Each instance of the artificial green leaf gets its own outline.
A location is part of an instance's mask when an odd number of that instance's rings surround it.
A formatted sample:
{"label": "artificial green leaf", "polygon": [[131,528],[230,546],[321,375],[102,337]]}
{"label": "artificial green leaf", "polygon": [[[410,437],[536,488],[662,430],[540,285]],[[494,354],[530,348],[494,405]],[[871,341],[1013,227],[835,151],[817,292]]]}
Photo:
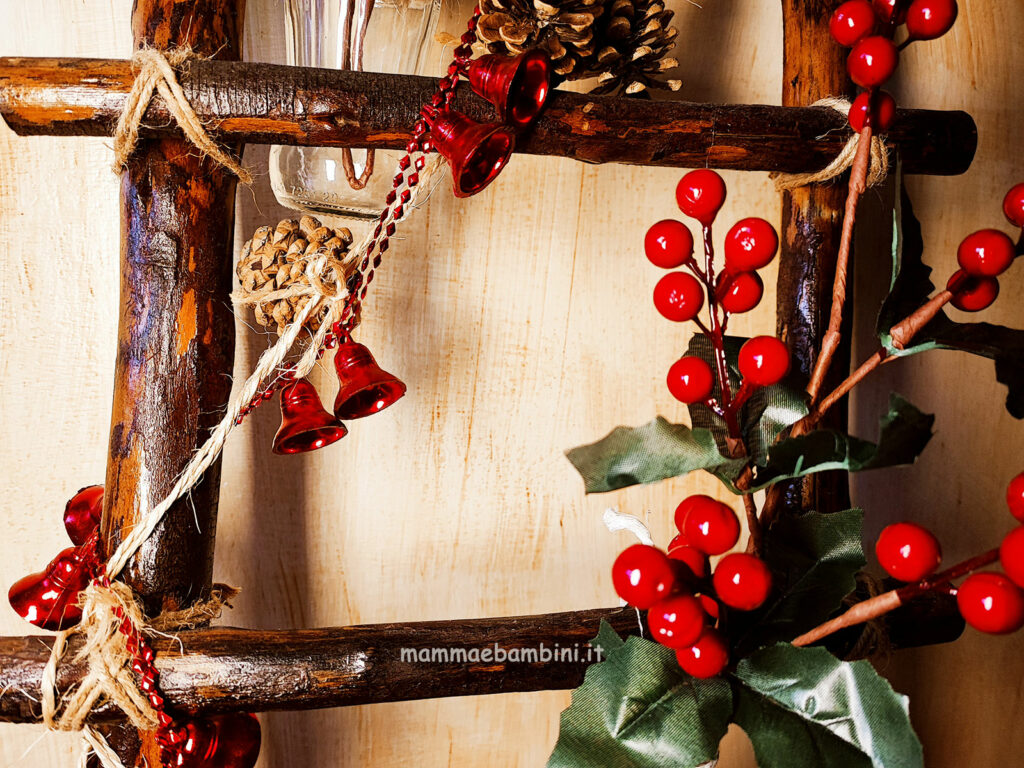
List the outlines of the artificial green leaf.
{"label": "artificial green leaf", "polygon": [[603,621],[601,631],[593,643],[603,649],[605,659],[589,666],[582,685],[573,692],[571,705],[562,712],[559,739],[547,764],[548,768],[689,768],[706,764],[717,756],[719,742],[726,732],[732,711],[731,687],[723,678],[701,680],[690,677],[680,669],[672,650],[633,635],[624,641]]}
{"label": "artificial green leaf", "polygon": [[736,477],[746,463],[744,459],[730,459],[723,457],[711,432],[706,429],[692,429],[685,425],[670,423],[661,416],[640,427],[632,428],[620,426],[595,443],[574,448],[565,453],[584,480],[586,493],[605,492],[641,483],[649,483],[703,469],[729,477]]}
{"label": "artificial green leaf", "polygon": [[842,470],[853,472],[912,463],[931,439],[934,416],[923,413],[897,394],[891,394],[887,413],[881,417],[878,442],[874,443],[833,430],[816,430],[803,435],[782,440],[770,449],[766,466],[756,468],[753,490],[763,488],[778,481],[828,470]]}
{"label": "artificial green leaf", "polygon": [[[756,464],[765,464],[768,450],[774,443],[781,432],[808,414],[807,396],[802,388],[790,380],[778,384],[757,389],[739,410],[739,423],[748,452]],[[726,439],[728,432],[724,419],[703,404],[692,404],[688,406],[693,427],[711,429],[723,453],[728,453]],[[749,339],[733,336],[725,336],[723,344],[730,377],[730,390],[734,396],[738,391],[741,378],[738,366],[739,349]],[[694,334],[685,354],[699,357],[716,369],[713,345],[705,334]],[[720,388],[716,378],[713,396],[720,401]]]}
{"label": "artificial green leaf", "polygon": [[[902,189],[894,213],[893,268],[890,293],[882,305],[877,322],[877,331],[882,344],[889,354],[896,356],[910,355],[933,349],[955,349],[991,359],[995,362],[996,379],[1007,387],[1006,409],[1017,419],[1024,418],[1024,331],[987,323],[960,323],[952,321],[945,312],[941,312],[915,335],[911,343],[902,350],[894,346],[888,330],[923,304],[935,289],[930,279],[931,269],[922,260],[924,247],[920,224],[915,217],[906,189]],[[1017,255],[1024,254],[1024,236],[1017,244]]]}
{"label": "artificial green leaf", "polygon": [[858,508],[827,514],[809,512],[799,516],[782,516],[765,534],[761,556],[772,572],[773,586],[769,599],[761,609],[747,614],[735,614],[730,621],[730,635],[738,638],[737,647],[741,655],[762,646],[785,640],[791,640],[830,618],[840,606],[844,598],[856,589],[856,574],[866,563],[861,543],[863,514]]}
{"label": "artificial green leaf", "polygon": [[797,648],[784,643],[758,651],[739,662],[733,675],[737,683],[735,721],[751,738],[759,768],[917,768],[923,765],[922,749],[910,723],[907,697],[897,694],[867,661],[841,662],[822,648]]}

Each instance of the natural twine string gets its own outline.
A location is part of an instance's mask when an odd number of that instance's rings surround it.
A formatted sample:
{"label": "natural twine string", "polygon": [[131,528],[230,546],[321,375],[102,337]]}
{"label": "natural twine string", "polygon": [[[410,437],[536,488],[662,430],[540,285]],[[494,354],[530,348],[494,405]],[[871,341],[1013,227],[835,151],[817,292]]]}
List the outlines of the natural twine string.
{"label": "natural twine string", "polygon": [[[775,173],[769,174],[779,191],[788,190],[833,179],[841,175],[851,167],[856,156],[859,134],[854,133],[849,139],[841,151],[829,165],[817,172],[792,174]],[[888,153],[883,140],[877,136],[873,136],[871,143],[871,160],[866,183],[869,188],[880,183],[887,177],[889,169]],[[815,102],[812,106],[829,107],[847,117],[852,104],[844,98],[828,97]]]}
{"label": "natural twine string", "polygon": [[213,141],[187,99],[179,83],[174,69],[195,56],[190,48],[177,48],[165,51],[145,47],[132,56],[132,63],[139,69],[120,116],[114,134],[115,161],[112,168],[117,174],[123,170],[137,145],[140,125],[146,110],[155,92],[161,95],[168,110],[186,136],[202,153],[233,173],[245,184],[252,184],[253,179],[251,173]]}

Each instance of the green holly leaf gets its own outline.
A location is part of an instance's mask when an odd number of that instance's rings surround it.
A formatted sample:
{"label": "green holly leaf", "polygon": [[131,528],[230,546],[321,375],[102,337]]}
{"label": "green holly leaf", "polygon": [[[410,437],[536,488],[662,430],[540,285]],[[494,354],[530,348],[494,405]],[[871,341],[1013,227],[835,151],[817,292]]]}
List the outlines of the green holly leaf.
{"label": "green holly leaf", "polygon": [[730,459],[723,456],[711,431],[706,429],[693,429],[683,424],[672,424],[659,415],[656,419],[640,427],[632,428],[620,426],[595,443],[574,448],[566,452],[567,457],[583,478],[587,493],[606,492],[637,484],[654,482],[701,469],[727,477],[735,478],[746,464],[745,459]]}
{"label": "green holly leaf", "polygon": [[760,610],[743,614],[733,614],[730,618],[730,635],[737,638],[737,648],[740,655],[769,644],[791,640],[830,618],[841,605],[843,599],[856,589],[856,573],[866,565],[862,544],[863,512],[858,508],[827,514],[809,512],[799,516],[782,516],[764,535],[762,557],[772,573],[773,587],[768,600]]}
{"label": "green holly leaf", "polygon": [[571,704],[562,714],[558,741],[547,764],[548,768],[662,768],[669,765],[679,768],[695,768],[715,759],[720,741],[727,729],[732,710],[731,686],[723,679],[697,680],[680,670],[672,650],[633,635],[624,641],[603,621],[600,632],[593,644],[601,646],[605,659],[589,666],[582,685],[573,692]]}
{"label": "green holly leaf", "polygon": [[841,662],[822,648],[799,648],[782,644],[761,650],[739,662],[733,675],[736,683],[734,694],[736,700],[735,721],[750,736],[759,768],[923,768],[922,747],[910,724],[907,697],[897,694],[867,661]]}
{"label": "green holly leaf", "polygon": [[[808,414],[807,395],[798,382],[791,378],[778,384],[757,389],[740,409],[738,417],[743,438],[749,453],[756,464],[764,464],[768,451],[782,431]],[[723,453],[728,453],[726,441],[728,430],[724,420],[708,407],[701,404],[692,404],[688,406],[693,428],[705,428],[712,431]],[[748,339],[743,337],[725,336],[724,345],[732,395],[737,394],[741,377],[738,366],[739,350]],[[705,334],[694,334],[685,355],[700,357],[715,370],[714,350],[710,339]],[[720,401],[720,387],[716,381],[713,396]]]}
{"label": "green holly leaf", "polygon": [[[945,312],[941,312],[915,335],[910,345],[903,349],[896,348],[889,333],[890,328],[922,305],[935,289],[930,279],[931,269],[922,260],[924,247],[920,224],[914,215],[910,199],[903,187],[894,211],[892,274],[890,293],[882,305],[876,325],[880,341],[888,353],[894,356],[906,356],[933,349],[953,349],[992,359],[995,364],[996,379],[1007,387],[1006,409],[1017,419],[1024,418],[1024,331],[987,323],[960,323],[952,321]],[[1024,255],[1024,236],[1017,244],[1017,255]]]}
{"label": "green holly leaf", "polygon": [[891,394],[888,412],[881,417],[878,442],[874,443],[833,430],[815,430],[804,435],[784,439],[769,449],[767,465],[755,468],[754,491],[779,481],[828,470],[842,470],[854,472],[912,463],[931,439],[934,416],[923,413],[897,394]]}

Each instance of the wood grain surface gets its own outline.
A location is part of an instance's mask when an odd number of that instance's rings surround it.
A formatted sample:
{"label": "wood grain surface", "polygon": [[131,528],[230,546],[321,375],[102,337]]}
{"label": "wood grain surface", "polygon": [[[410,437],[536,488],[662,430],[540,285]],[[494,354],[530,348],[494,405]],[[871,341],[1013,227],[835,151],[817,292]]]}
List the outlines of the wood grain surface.
{"label": "wood grain surface", "polygon": [[[343,442],[306,458],[276,457],[268,449],[278,420],[275,405],[260,411],[230,440],[223,464],[215,578],[245,588],[224,623],[266,629],[513,615],[591,608],[613,601],[608,565],[629,539],[603,530],[600,513],[610,504],[647,519],[659,544],[671,537],[671,510],[689,492],[723,493],[706,475],[587,499],[562,450],[658,414],[685,421],[685,411],[664,391],[664,371],[686,346],[689,331],[659,319],[649,301],[658,272],[644,261],[639,242],[651,221],[677,215],[672,193],[680,172],[516,156],[499,181],[475,199],[456,202],[443,185],[399,234],[370,296],[360,337],[411,389],[395,407],[355,425]],[[66,543],[58,522],[64,502],[80,486],[103,479],[117,338],[119,212],[108,140],[18,137],[0,127],[0,306],[3,310],[0,486],[4,493],[1,579],[6,583],[39,568]],[[868,438],[890,388],[939,415],[937,436],[916,467],[857,478],[853,500],[867,509],[869,539],[886,522],[913,517],[935,527],[951,560],[992,545],[1012,522],[1001,507],[1002,485],[1021,468],[1022,426],[1002,412],[990,362],[937,352],[888,366],[855,399],[852,424]],[[895,94],[906,107],[967,110],[979,122],[979,156],[965,176],[911,181],[931,263],[943,275],[952,270],[957,242],[972,229],[1002,225],[998,200],[1009,185],[1024,178],[1018,47],[1024,10],[1013,4],[974,0],[948,39],[909,47],[904,56]],[[262,768],[543,766],[570,694],[555,691],[361,706],[335,710],[264,714]],[[1011,764],[1024,748],[1016,683],[1024,672],[1023,637],[991,638],[969,633],[954,645],[903,652],[886,669],[911,704],[932,768]],[[705,0],[702,8],[676,1],[682,98],[709,103],[779,103],[783,22],[777,0]],[[129,0],[3,0],[0,54],[20,56],[122,57],[131,46]],[[51,768],[74,765],[75,738],[21,725],[1,725],[0,766]],[[731,195],[721,215],[725,226],[748,214],[778,221],[779,199],[765,174],[726,172]],[[281,3],[249,0],[245,59],[283,63]],[[285,217],[262,174],[253,191],[238,191],[235,251],[256,227]],[[867,309],[859,332],[867,331],[885,269],[860,246],[856,301]],[[1003,281],[1003,296],[987,316],[994,321],[1024,326],[1024,273],[1013,271]],[[246,328],[240,317],[236,376],[245,375],[271,338]],[[736,320],[736,334],[766,333],[775,327],[773,294],[756,311]],[[742,735],[733,733],[724,743],[722,768],[750,768],[753,757]],[[445,7],[442,30],[458,34],[467,8]],[[0,634],[27,634],[13,612],[2,609]],[[266,168],[267,150],[253,147],[245,160],[260,172]],[[316,379],[326,400],[334,396],[334,378],[326,370]],[[855,359],[872,352],[863,332],[854,344]]]}

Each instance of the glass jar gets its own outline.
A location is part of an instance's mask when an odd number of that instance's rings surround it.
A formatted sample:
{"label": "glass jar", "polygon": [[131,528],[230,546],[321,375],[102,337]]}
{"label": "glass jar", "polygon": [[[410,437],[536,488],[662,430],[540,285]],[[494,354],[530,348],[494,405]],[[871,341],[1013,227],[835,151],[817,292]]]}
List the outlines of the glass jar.
{"label": "glass jar", "polygon": [[[439,65],[430,61],[441,0],[284,0],[287,64],[323,68],[352,69],[403,74],[431,74]],[[375,219],[382,210],[401,152],[397,150],[374,150],[313,147],[273,146],[270,153],[271,185],[278,202],[285,207],[313,213],[361,219]],[[357,42],[364,28],[366,33],[360,51],[358,43],[346,45],[346,37]],[[350,178],[366,183],[361,189],[353,188]],[[351,29],[351,35],[346,34],[346,19]],[[373,165],[368,172],[368,157]]]}

